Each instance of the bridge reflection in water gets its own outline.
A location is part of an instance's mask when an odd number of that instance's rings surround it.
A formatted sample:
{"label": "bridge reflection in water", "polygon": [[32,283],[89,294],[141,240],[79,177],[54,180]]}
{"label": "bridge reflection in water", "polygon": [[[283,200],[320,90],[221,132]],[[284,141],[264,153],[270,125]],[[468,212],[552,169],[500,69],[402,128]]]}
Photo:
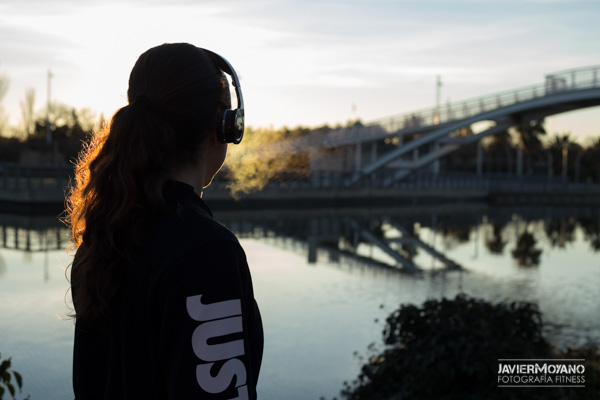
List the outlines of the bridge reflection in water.
{"label": "bridge reflection in water", "polygon": [[[239,237],[266,239],[277,246],[297,252],[302,251],[307,257],[309,262],[316,262],[318,257],[325,257],[328,261],[359,264],[407,272],[459,270],[464,267],[446,256],[444,246],[451,242],[475,242],[474,259],[478,253],[479,236],[484,235],[485,245],[492,254],[503,254],[510,235],[517,241],[511,252],[516,264],[525,267],[538,265],[541,253],[536,246],[536,242],[542,234],[555,247],[564,247],[567,242],[572,241],[575,230],[579,227],[593,250],[600,251],[600,210],[596,207],[573,206],[569,207],[513,206],[508,207],[494,206],[484,203],[450,203],[452,204],[416,205],[402,207],[315,209],[220,211],[215,213],[218,219],[237,233]],[[431,264],[423,262],[425,253],[431,260]]]}
{"label": "bridge reflection in water", "polygon": [[[236,233],[240,239],[261,239],[283,249],[303,254],[311,264],[319,259],[342,264],[357,265],[410,273],[435,272],[464,269],[462,265],[445,255],[447,243],[473,241],[475,245],[473,258],[477,258],[479,235],[485,235],[484,242],[490,252],[500,254],[504,251],[507,243],[507,229],[511,229],[510,236],[516,238],[515,248],[511,250],[516,264],[522,266],[534,266],[539,264],[540,255],[531,227],[536,224],[553,246],[564,247],[567,242],[572,241],[575,229],[580,227],[592,250],[600,251],[600,210],[596,207],[491,206],[485,203],[451,203],[430,205],[408,205],[403,207],[306,209],[215,210],[216,218]],[[29,254],[38,252],[63,251],[69,247],[68,230],[55,216],[28,216],[0,215],[0,244],[3,249],[16,250]]]}
{"label": "bridge reflection in water", "polygon": [[63,250],[67,247],[68,232],[66,228],[62,227],[51,227],[37,228],[16,226],[2,225],[0,233],[1,234],[2,248],[14,250],[20,250],[27,253],[32,252],[44,252],[56,250]]}
{"label": "bridge reflection in water", "polygon": [[[50,263],[49,252],[54,251],[65,251],[68,245],[69,231],[55,216],[43,216],[0,214],[0,245],[2,249],[17,251],[22,252],[26,257],[30,257],[34,253],[44,253],[43,272],[45,281],[49,280],[49,271]],[[0,277],[6,269],[5,260],[0,256]]]}

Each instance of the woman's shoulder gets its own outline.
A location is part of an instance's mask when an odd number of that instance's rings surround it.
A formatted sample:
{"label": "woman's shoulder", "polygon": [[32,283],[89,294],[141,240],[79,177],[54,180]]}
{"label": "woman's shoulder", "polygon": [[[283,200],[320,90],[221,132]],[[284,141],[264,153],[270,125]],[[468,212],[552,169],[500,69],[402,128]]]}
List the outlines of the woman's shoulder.
{"label": "woman's shoulder", "polygon": [[151,286],[162,292],[173,285],[181,288],[182,293],[189,289],[190,294],[201,287],[207,294],[215,291],[225,293],[227,288],[235,282],[239,285],[250,280],[245,254],[235,235],[227,228],[210,217],[201,213],[184,212],[160,216],[155,222],[150,230],[143,261],[149,273]]}
{"label": "woman's shoulder", "polygon": [[226,242],[230,242],[237,245],[238,241],[235,235],[226,227],[205,213],[185,207],[184,209],[162,215],[155,219],[151,224],[148,233],[148,243],[152,246],[161,242],[168,243],[173,247],[181,247],[189,244],[196,247],[213,243]]}

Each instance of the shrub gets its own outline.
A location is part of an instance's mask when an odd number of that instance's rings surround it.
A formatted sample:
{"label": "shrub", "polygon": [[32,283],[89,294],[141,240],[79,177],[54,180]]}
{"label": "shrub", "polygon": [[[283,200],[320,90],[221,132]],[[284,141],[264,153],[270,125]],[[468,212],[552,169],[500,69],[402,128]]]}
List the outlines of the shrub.
{"label": "shrub", "polygon": [[[600,370],[598,361],[586,364],[586,388],[499,388],[497,383],[498,371],[498,359],[505,358],[533,359],[552,358],[573,358],[574,352],[557,354],[543,336],[541,315],[535,304],[518,302],[494,304],[459,294],[455,299],[429,300],[420,307],[412,305],[403,305],[388,317],[383,331],[384,351],[375,351],[363,366],[357,379],[351,383],[346,383],[341,393],[342,397],[351,400],[440,399],[565,399],[586,398],[600,389],[598,381]],[[580,358],[599,357],[596,349],[581,350],[589,356]]]}

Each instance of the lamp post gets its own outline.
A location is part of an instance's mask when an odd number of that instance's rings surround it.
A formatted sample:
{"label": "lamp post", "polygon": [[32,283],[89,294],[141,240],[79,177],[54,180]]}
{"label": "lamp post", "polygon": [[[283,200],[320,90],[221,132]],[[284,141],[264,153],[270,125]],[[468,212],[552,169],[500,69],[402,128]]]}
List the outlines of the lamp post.
{"label": "lamp post", "polygon": [[436,110],[435,114],[434,123],[436,125],[440,123],[440,108],[441,88],[442,84],[440,75],[437,75],[436,80]]}
{"label": "lamp post", "polygon": [[51,79],[53,75],[50,69],[48,69],[47,74],[47,103],[46,126],[46,134],[47,144],[50,145],[52,144],[52,135],[51,126],[49,118],[50,118],[51,96]]}

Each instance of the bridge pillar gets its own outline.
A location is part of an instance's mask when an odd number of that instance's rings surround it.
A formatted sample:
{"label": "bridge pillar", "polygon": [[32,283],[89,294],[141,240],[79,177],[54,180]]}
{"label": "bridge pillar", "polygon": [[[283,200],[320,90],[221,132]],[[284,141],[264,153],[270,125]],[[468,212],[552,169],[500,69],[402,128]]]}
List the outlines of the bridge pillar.
{"label": "bridge pillar", "polygon": [[522,176],[523,164],[523,153],[521,145],[519,144],[517,147],[517,176],[520,177]]}
{"label": "bridge pillar", "polygon": [[[435,176],[439,175],[440,169],[440,159],[438,158],[437,157],[433,164],[433,173]],[[433,145],[433,152],[438,154],[440,146],[438,141],[435,141]]]}
{"label": "bridge pillar", "polygon": [[362,149],[361,142],[359,141],[357,141],[355,147],[355,171],[359,172],[361,169],[361,163]]}
{"label": "bridge pillar", "polygon": [[567,147],[563,147],[562,152],[562,177],[563,181],[567,181],[568,173],[568,151]]}
{"label": "bridge pillar", "polygon": [[575,182],[578,182],[580,177],[580,171],[581,155],[579,151],[578,150],[576,154],[575,169]]}
{"label": "bridge pillar", "polygon": [[377,142],[373,142],[372,144],[371,151],[371,162],[375,162],[377,159]]}
{"label": "bridge pillar", "polygon": [[308,263],[313,264],[317,262],[318,244],[318,235],[320,230],[319,221],[315,219],[310,219],[309,232],[307,239],[308,245]]}
{"label": "bridge pillar", "polygon": [[480,139],[477,143],[477,175],[480,176],[482,175],[483,152],[483,149],[481,140]]}
{"label": "bridge pillar", "polygon": [[[431,229],[433,234],[432,241],[430,247],[434,250],[436,245],[437,227],[437,214],[433,213],[432,216],[431,225]],[[436,259],[432,254],[432,268],[434,268]]]}

